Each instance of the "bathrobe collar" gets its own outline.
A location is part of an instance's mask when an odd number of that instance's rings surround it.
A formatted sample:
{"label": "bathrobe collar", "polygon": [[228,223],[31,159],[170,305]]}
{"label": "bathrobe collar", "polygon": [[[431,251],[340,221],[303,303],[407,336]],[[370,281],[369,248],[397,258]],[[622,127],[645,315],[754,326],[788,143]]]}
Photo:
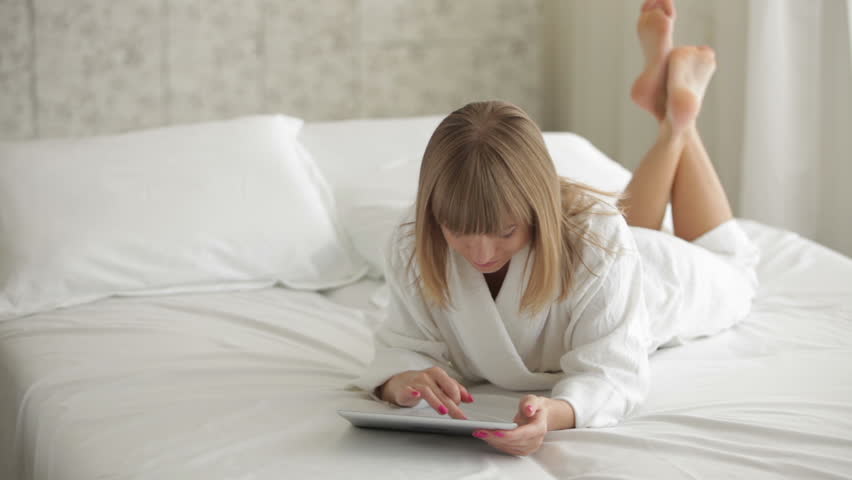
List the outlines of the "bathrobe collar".
{"label": "bathrobe collar", "polygon": [[448,264],[448,280],[453,302],[448,317],[465,354],[474,367],[490,382],[502,387],[517,390],[542,390],[551,388],[559,374],[529,372],[517,347],[524,349],[530,341],[535,341],[535,333],[532,328],[524,328],[524,333],[518,335],[519,345],[515,346],[507,329],[506,324],[521,326],[542,325],[549,313],[548,307],[530,317],[519,312],[521,298],[529,280],[535,255],[528,245],[513,256],[497,297],[493,299],[483,274],[475,269],[464,257],[451,249]]}

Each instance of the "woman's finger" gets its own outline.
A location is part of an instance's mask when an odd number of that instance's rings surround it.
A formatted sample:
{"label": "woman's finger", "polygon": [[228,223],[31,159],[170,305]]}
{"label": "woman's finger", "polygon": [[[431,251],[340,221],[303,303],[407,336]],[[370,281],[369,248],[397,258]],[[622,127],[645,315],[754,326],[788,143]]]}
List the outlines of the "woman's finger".
{"label": "woman's finger", "polygon": [[522,398],[519,404],[519,413],[527,418],[531,418],[540,410],[541,406],[541,401],[539,397],[532,395],[527,395]]}
{"label": "woman's finger", "polygon": [[506,435],[512,440],[525,440],[542,436],[546,433],[546,426],[544,423],[543,417],[537,417],[530,423],[524,425],[513,430]]}
{"label": "woman's finger", "polygon": [[493,447],[504,452],[514,455],[527,455],[533,453],[542,445],[546,429],[543,425],[539,425],[529,424],[510,431],[494,430],[477,430],[472,435],[483,440]]}
{"label": "woman's finger", "polygon": [[543,416],[537,416],[529,423],[522,425],[511,430],[488,430],[482,429],[474,432],[474,436],[484,439],[493,437],[501,440],[506,443],[511,443],[520,441],[524,441],[538,437],[542,437],[547,431]]}
{"label": "woman's finger", "polygon": [[468,418],[464,413],[460,407],[456,404],[452,402],[448,402],[448,413],[450,417],[456,419],[467,420]]}
{"label": "woman's finger", "polygon": [[436,385],[420,389],[423,399],[436,411],[442,415],[449,414],[451,418],[462,419],[467,419],[467,418],[458,406],[443,394],[439,386]]}
{"label": "woman's finger", "polygon": [[412,407],[421,401],[422,395],[419,390],[411,386],[406,386],[396,392],[394,401],[398,405],[405,407]]}
{"label": "woman's finger", "polygon": [[461,398],[462,402],[469,403],[473,403],[474,401],[472,394],[470,394],[466,387],[460,384],[459,383],[459,387],[461,392]]}
{"label": "woman's finger", "polygon": [[433,381],[440,387],[443,392],[453,403],[457,404],[461,402],[462,400],[460,385],[456,380],[451,377],[442,369],[437,367],[428,370],[428,372]]}
{"label": "woman's finger", "polygon": [[532,444],[528,442],[507,441],[504,439],[491,433],[480,432],[476,431],[473,436],[481,439],[487,443],[492,447],[503,452],[516,456],[525,455],[528,451],[530,452],[535,449],[530,448]]}

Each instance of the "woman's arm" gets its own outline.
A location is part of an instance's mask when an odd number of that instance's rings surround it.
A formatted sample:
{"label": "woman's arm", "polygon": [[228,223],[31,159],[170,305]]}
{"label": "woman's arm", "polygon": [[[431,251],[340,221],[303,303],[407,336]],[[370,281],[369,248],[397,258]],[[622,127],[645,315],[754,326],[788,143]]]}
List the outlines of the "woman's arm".
{"label": "woman's arm", "polygon": [[455,417],[463,416],[455,405],[469,396],[465,388],[455,380],[461,378],[450,363],[448,349],[443,337],[422,297],[415,276],[407,270],[406,252],[399,246],[399,235],[394,235],[387,246],[385,258],[385,275],[390,294],[390,303],[387,310],[387,319],[375,336],[375,352],[373,360],[353,385],[374,394],[378,398],[408,407],[419,402],[415,395],[419,395],[442,414],[441,404]]}
{"label": "woman's arm", "polygon": [[560,360],[560,365],[565,377],[553,387],[552,397],[569,403],[574,411],[574,421],[577,427],[603,427],[617,424],[643,401],[649,385],[648,352],[650,341],[648,326],[648,314],[644,299],[642,264],[631,233],[622,217],[610,219],[610,245],[622,245],[626,248],[618,255],[610,255],[606,263],[592,275],[580,277],[579,292],[568,305],[571,317],[563,339],[565,352]]}
{"label": "woman's arm", "polygon": [[548,417],[547,421],[548,431],[570,429],[575,428],[575,418],[574,409],[568,401],[558,399],[548,398]]}

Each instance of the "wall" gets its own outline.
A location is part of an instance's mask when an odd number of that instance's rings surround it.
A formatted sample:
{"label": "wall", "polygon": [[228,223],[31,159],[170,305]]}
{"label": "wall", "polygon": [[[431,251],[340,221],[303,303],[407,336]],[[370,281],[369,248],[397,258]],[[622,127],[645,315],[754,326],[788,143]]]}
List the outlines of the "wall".
{"label": "wall", "polygon": [[70,0],[0,0],[0,138],[54,137],[116,132],[151,126],[223,118],[252,113],[281,112],[315,120],[444,113],[471,100],[496,97],[514,101],[538,119],[543,105],[541,46],[542,0]]}
{"label": "wall", "polygon": [[[144,127],[224,118],[253,113],[282,112],[313,120],[440,114],[474,99],[503,98],[522,105],[546,130],[569,130],[581,134],[629,169],[635,168],[656,134],[655,121],[627,98],[631,85],[643,64],[634,29],[641,0],[0,0],[0,138],[33,138],[111,133]],[[677,0],[678,17],[675,35],[676,44],[707,44],[716,48],[719,67],[707,94],[698,126],[736,214],[785,225],[747,211],[742,192],[748,185],[743,144],[749,2],[741,0]],[[820,141],[822,178],[812,190],[819,193],[823,205],[846,205],[850,136],[837,127]],[[842,251],[851,252],[847,213],[821,207],[812,217],[816,227],[792,229]],[[825,95],[826,125],[849,125],[849,83],[835,87],[840,96]],[[850,13],[842,8],[848,1],[825,2],[839,13],[828,20],[841,25]],[[838,82],[849,82],[847,61],[826,74]],[[824,48],[824,65],[836,61],[841,48]],[[828,47],[846,44],[833,38],[820,40]],[[802,163],[809,179],[818,170]]]}

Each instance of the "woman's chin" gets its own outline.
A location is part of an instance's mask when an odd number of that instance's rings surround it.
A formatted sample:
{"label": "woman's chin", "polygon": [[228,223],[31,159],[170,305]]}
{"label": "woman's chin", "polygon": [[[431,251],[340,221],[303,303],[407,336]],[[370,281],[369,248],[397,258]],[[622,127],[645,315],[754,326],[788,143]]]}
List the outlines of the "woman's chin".
{"label": "woman's chin", "polygon": [[496,261],[485,265],[481,265],[474,263],[476,262],[471,262],[475,269],[482,273],[494,273],[500,270],[504,266],[505,262]]}

